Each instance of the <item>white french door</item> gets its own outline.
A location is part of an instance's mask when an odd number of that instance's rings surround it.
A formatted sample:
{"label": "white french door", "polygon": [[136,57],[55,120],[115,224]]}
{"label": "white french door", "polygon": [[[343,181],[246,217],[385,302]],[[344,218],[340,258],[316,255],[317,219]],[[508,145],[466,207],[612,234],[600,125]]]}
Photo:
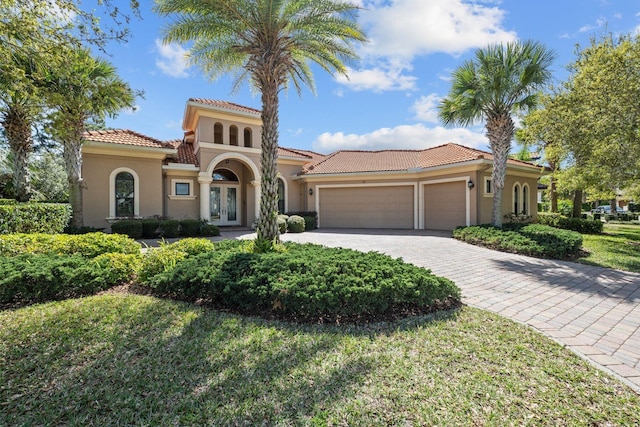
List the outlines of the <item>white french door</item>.
{"label": "white french door", "polygon": [[210,188],[210,218],[212,223],[220,226],[237,225],[241,224],[239,205],[240,186],[227,184],[219,185],[213,184]]}

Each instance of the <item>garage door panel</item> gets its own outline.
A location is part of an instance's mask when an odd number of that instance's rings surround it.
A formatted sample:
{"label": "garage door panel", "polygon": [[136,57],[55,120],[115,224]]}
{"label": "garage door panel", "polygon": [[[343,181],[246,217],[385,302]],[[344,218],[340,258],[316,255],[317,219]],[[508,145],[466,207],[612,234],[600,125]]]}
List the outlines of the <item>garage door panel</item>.
{"label": "garage door panel", "polygon": [[325,188],[319,189],[319,210],[321,227],[350,228],[396,228],[413,229],[414,223],[413,186],[389,186],[387,187],[357,187]]}
{"label": "garage door panel", "polygon": [[425,228],[436,230],[451,230],[458,226],[462,226],[466,225],[466,186],[465,182],[459,181],[445,183],[431,184],[424,185],[425,221]]}

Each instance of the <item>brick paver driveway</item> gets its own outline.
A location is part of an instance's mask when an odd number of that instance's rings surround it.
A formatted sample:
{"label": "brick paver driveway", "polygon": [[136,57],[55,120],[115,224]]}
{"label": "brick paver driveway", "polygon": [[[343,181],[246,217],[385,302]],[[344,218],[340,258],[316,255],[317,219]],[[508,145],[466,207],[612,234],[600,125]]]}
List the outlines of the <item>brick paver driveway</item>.
{"label": "brick paver driveway", "polygon": [[[538,259],[494,251],[460,242],[449,237],[450,233],[409,230],[337,230],[323,229],[299,234],[284,234],[282,240],[315,243],[329,246],[381,252],[430,269],[436,274],[452,279],[462,290],[464,303],[492,311],[529,325],[567,346],[599,367],[609,371],[640,393],[640,274],[631,273],[568,262]],[[225,237],[242,237],[243,233],[235,232]]]}

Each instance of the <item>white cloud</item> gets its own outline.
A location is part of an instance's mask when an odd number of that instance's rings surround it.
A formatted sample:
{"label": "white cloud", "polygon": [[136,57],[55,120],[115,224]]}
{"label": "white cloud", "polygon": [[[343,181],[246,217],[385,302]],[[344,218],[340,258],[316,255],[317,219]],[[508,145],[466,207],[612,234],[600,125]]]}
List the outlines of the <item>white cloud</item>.
{"label": "white cloud", "polygon": [[487,145],[486,137],[482,134],[465,128],[454,128],[450,129],[438,126],[430,128],[420,124],[413,125],[403,125],[392,128],[382,128],[366,134],[346,134],[342,132],[321,134],[313,143],[314,150],[327,153],[344,149],[376,150],[393,149],[424,149],[452,142],[472,147],[481,148]]}
{"label": "white cloud", "polygon": [[348,67],[348,77],[340,76],[337,77],[337,82],[357,91],[364,90],[371,90],[375,92],[380,92],[396,90],[404,91],[409,90],[415,90],[417,78],[412,76],[402,74],[407,69],[411,67],[407,65],[394,65],[381,63],[377,66],[371,69],[355,70]]}
{"label": "white cloud", "polygon": [[361,48],[360,54],[363,59],[363,68],[358,70],[349,69],[349,79],[338,77],[338,82],[354,90],[371,90],[376,92],[393,91],[408,91],[415,90],[418,78],[411,75],[413,59],[417,56],[441,52],[457,56],[469,49],[485,46],[490,43],[512,41],[516,39],[516,33],[503,29],[501,25],[505,12],[497,7],[461,0],[393,0],[389,1],[367,0],[363,2],[364,9],[360,17],[360,22],[370,41]]}
{"label": "white cloud", "polygon": [[160,57],[156,59],[156,65],[163,73],[173,77],[181,78],[188,77],[187,68],[187,58],[188,50],[175,43],[163,44],[161,40],[156,39],[155,44]]}
{"label": "white cloud", "polygon": [[516,40],[516,33],[501,28],[505,12],[497,7],[489,7],[473,2],[466,2],[462,0],[394,0],[378,7],[367,5],[368,9],[361,14],[361,22],[371,41],[365,48],[365,52],[370,55],[396,57],[411,59],[417,55],[441,52],[457,55],[469,49],[481,47],[491,43],[511,41]]}
{"label": "white cloud", "polygon": [[415,101],[411,108],[412,111],[415,112],[415,118],[424,122],[437,123],[439,122],[438,113],[438,106],[440,102],[441,97],[436,94],[429,94],[431,95],[421,97]]}

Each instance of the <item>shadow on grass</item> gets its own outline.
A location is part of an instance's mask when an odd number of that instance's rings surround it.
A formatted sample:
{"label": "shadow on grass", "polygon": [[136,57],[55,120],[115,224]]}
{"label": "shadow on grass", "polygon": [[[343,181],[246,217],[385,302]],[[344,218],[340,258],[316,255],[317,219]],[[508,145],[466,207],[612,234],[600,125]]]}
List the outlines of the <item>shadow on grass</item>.
{"label": "shadow on grass", "polygon": [[314,417],[331,407],[333,402],[353,398],[358,389],[377,368],[375,357],[359,350],[359,337],[391,333],[395,330],[414,328],[432,321],[446,320],[456,314],[446,313],[394,323],[340,328],[334,326],[298,325],[241,317],[148,297],[103,296],[26,308],[21,313],[20,329],[2,333],[19,344],[2,350],[1,359],[9,370],[1,372],[0,402],[2,406],[0,425],[222,425],[305,424],[314,422]]}

